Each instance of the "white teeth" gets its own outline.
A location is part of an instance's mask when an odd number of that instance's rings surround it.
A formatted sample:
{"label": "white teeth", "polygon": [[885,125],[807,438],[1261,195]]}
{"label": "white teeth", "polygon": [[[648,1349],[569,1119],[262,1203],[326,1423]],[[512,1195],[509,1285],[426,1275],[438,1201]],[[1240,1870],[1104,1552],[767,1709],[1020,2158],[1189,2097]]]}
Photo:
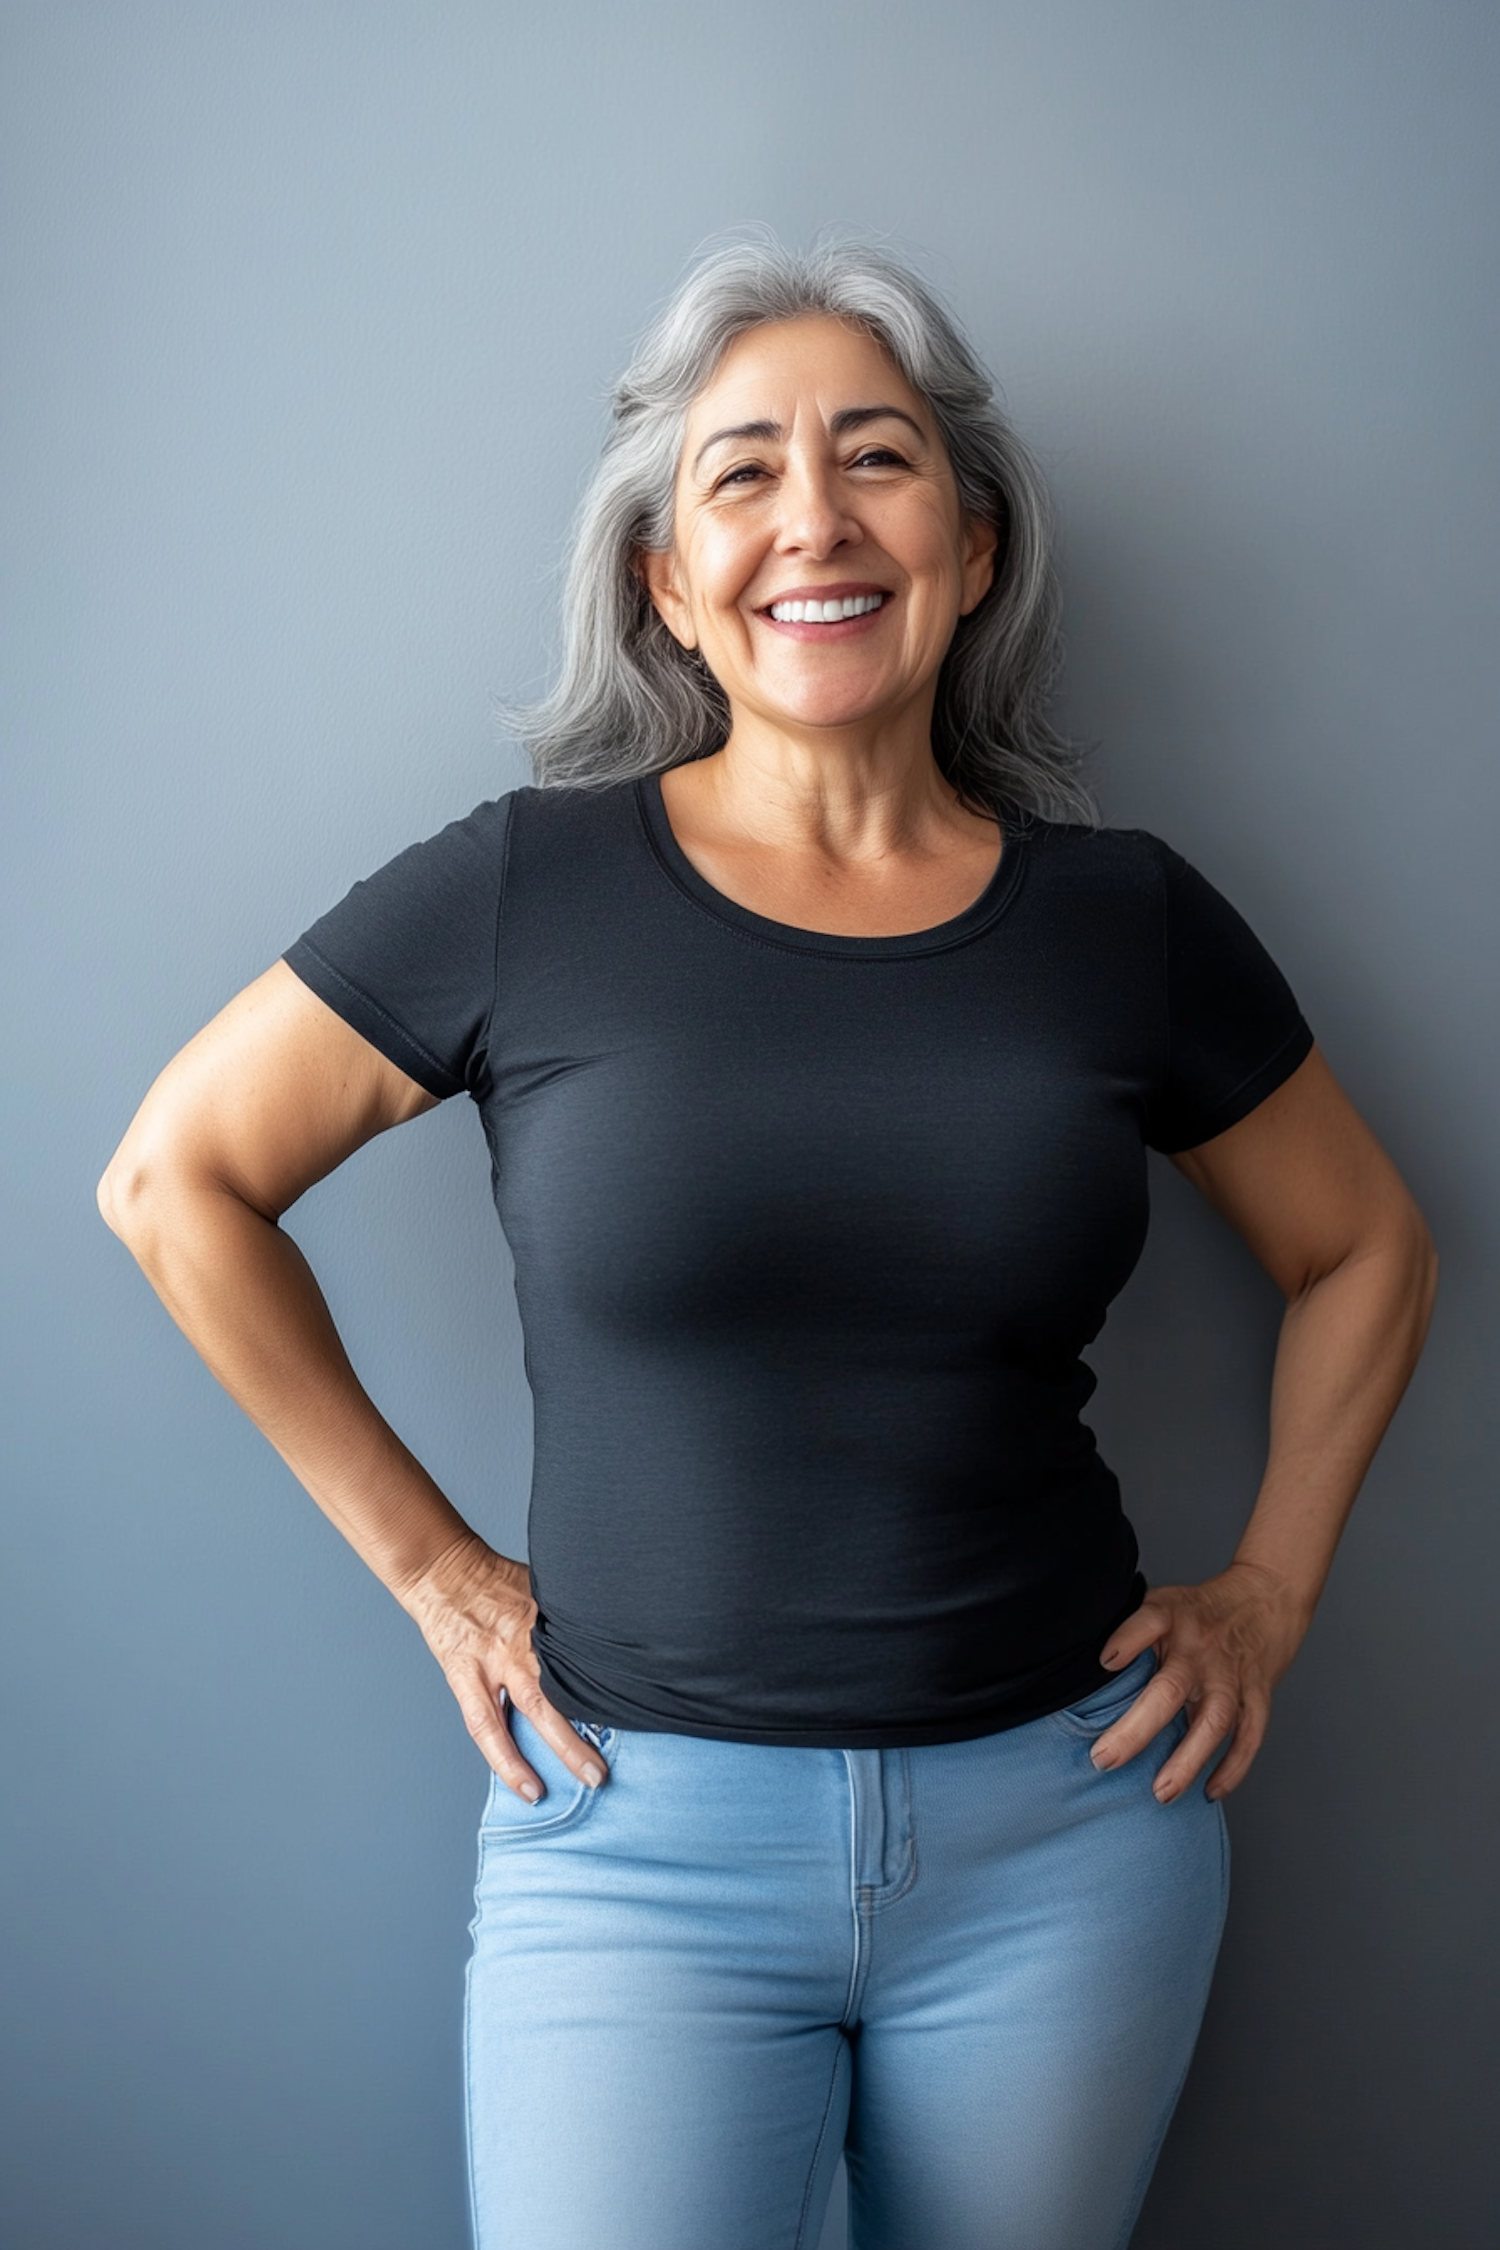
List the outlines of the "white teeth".
{"label": "white teeth", "polygon": [[837,622],[872,611],[882,605],[886,595],[875,593],[825,601],[811,600],[790,600],[771,605],[770,615],[779,622]]}

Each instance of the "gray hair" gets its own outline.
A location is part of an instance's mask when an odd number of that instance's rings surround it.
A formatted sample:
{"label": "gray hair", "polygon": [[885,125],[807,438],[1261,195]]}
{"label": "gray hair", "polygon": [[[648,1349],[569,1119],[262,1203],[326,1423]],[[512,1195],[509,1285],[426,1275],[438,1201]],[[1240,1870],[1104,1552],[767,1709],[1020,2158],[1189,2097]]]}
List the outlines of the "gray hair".
{"label": "gray hair", "polygon": [[668,768],[718,750],[729,735],[728,701],[698,652],[683,649],[658,616],[635,565],[639,551],[671,549],[676,476],[687,410],[735,338],[756,327],[812,314],[833,315],[871,334],[928,404],[940,428],[967,517],[994,523],[1000,534],[993,585],[972,613],[961,618],[939,674],[932,742],[939,766],[966,799],[1004,818],[1096,819],[1075,751],[1051,725],[1046,712],[1059,665],[1058,592],[1051,560],[1051,512],[1038,469],[994,403],[992,382],[947,311],[920,277],[882,247],[826,238],[802,254],[760,236],[719,247],[700,259],[648,332],[612,396],[612,426],[578,514],[565,581],[563,661],[556,687],[539,705],[506,712],[541,785],[604,785]]}

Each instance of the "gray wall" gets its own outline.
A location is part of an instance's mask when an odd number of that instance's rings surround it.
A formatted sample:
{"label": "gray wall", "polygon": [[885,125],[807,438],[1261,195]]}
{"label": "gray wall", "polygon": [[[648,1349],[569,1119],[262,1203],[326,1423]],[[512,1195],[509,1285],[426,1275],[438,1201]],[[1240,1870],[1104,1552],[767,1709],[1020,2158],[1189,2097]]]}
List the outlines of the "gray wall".
{"label": "gray wall", "polygon": [[[1110,816],[1159,827],[1230,892],[1284,961],[1335,1064],[1413,1179],[1447,1258],[1431,1354],[1379,1462],[1262,1764],[1232,1809],[1239,1895],[1200,2059],[1137,2241],[1153,2250],[1396,2250],[1494,2241],[1496,1761],[1493,1743],[1496,953],[1496,9],[1452,0],[957,0],[948,5],[461,0],[13,3],[4,8],[5,569],[6,1471],[9,2164],[4,2238],[34,2250],[457,2250],[464,2241],[457,2026],[480,1770],[417,1637],[197,1365],[91,1208],[92,1183],[146,1082],[177,1044],[362,870],[517,777],[488,703],[545,675],[559,541],[630,336],[707,231],[755,217],[796,238],[841,219],[928,251],[1051,471],[1065,525],[1072,725],[1094,741]],[[510,1301],[475,1120],[454,1106],[359,1157],[296,1216],[375,1395],[491,1537],[519,1544],[529,1437]],[[1153,1244],[1100,1349],[1099,1428],[1125,1475],[1154,1575],[1213,1569],[1254,1487],[1275,1305],[1245,1256],[1164,1167]]]}

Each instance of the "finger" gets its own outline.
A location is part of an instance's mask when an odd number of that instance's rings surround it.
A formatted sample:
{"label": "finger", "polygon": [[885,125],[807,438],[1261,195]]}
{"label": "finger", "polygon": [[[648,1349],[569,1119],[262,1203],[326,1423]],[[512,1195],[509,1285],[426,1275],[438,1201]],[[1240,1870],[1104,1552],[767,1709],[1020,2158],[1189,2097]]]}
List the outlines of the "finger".
{"label": "finger", "polygon": [[1118,1626],[1107,1642],[1099,1660],[1106,1669],[1117,1671],[1123,1669],[1146,1649],[1158,1642],[1169,1628],[1169,1613],[1149,1598]]}
{"label": "finger", "polygon": [[1239,1700],[1224,1689],[1206,1693],[1180,1745],[1163,1764],[1153,1783],[1153,1792],[1161,1804],[1171,1802],[1187,1790],[1217,1750],[1232,1734],[1240,1718]]}
{"label": "finger", "polygon": [[1164,1670],[1156,1673],[1117,1721],[1098,1737],[1090,1752],[1091,1761],[1098,1770],[1110,1770],[1128,1763],[1153,1741],[1182,1708],[1187,1699],[1186,1688],[1174,1673]]}
{"label": "finger", "polygon": [[1264,1741],[1270,1712],[1250,1708],[1242,1711],[1231,1745],[1223,1759],[1205,1785],[1205,1794],[1212,1801],[1217,1801],[1230,1793],[1243,1781]]}
{"label": "finger", "polygon": [[547,1699],[535,1677],[525,1677],[513,1683],[507,1683],[506,1692],[509,1700],[573,1774],[590,1788],[600,1787],[607,1778],[607,1768],[595,1749]]}
{"label": "finger", "polygon": [[530,1803],[537,1803],[545,1794],[545,1785],[517,1750],[501,1709],[498,1693],[477,1673],[461,1683],[450,1680],[468,1732],[493,1771],[507,1786]]}

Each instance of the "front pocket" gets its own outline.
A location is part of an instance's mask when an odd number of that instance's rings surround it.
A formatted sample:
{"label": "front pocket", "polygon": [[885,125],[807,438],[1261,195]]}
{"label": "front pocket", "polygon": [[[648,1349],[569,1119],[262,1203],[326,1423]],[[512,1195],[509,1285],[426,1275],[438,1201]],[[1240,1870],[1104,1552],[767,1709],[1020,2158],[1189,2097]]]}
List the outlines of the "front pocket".
{"label": "front pocket", "polygon": [[[546,1795],[533,1805],[515,1792],[496,1775],[492,1775],[489,1797],[481,1827],[481,1838],[484,1843],[521,1841],[577,1825],[599,1793],[575,1776],[533,1727],[513,1708],[507,1714],[516,1747],[545,1785]],[[603,1748],[609,1739],[606,1732],[597,1746]]]}
{"label": "front pocket", "polygon": [[1156,1652],[1148,1647],[1121,1672],[1113,1676],[1080,1701],[1050,1715],[1054,1722],[1075,1736],[1092,1737],[1102,1733],[1126,1712],[1153,1676],[1157,1667]]}

